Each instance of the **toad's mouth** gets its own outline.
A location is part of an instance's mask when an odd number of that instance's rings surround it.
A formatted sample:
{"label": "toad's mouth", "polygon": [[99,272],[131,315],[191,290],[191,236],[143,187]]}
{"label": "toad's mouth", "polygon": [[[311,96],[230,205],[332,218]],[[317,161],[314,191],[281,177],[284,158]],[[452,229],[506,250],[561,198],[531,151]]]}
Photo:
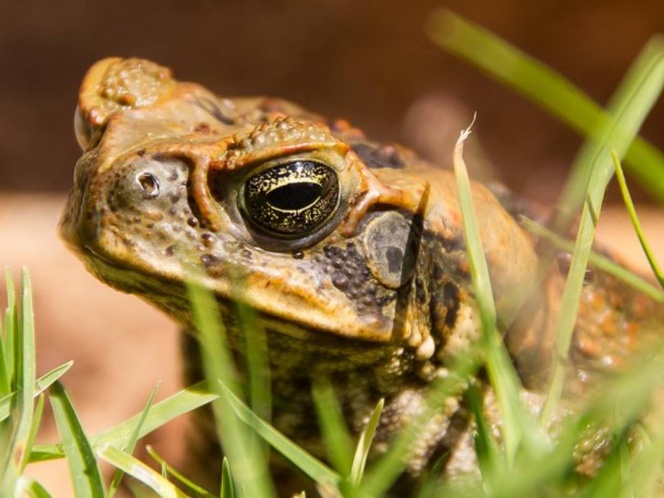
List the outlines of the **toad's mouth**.
{"label": "toad's mouth", "polygon": [[[239,337],[245,337],[237,317],[241,313],[237,303],[241,301],[248,311],[251,320],[255,321],[279,342],[292,342],[291,349],[301,349],[295,344],[307,342],[311,343],[306,349],[334,350],[346,355],[353,353],[352,349],[363,348],[382,348],[387,346],[394,347],[394,342],[388,339],[377,340],[379,333],[370,333],[359,334],[355,331],[343,330],[337,321],[313,322],[305,310],[299,315],[285,317],[273,312],[268,308],[257,306],[240,298],[231,298],[215,291],[214,286],[208,283],[201,269],[186,265],[186,274],[201,277],[190,281],[200,284],[214,295],[214,299],[225,326],[237,336],[236,344],[244,340]],[[75,247],[76,253],[82,260],[87,270],[102,282],[119,291],[136,295],[166,313],[188,331],[195,330],[192,306],[187,290],[187,279],[182,277],[183,266],[156,274],[139,265],[126,264],[118,265],[114,257],[92,244],[83,244]]]}
{"label": "toad's mouth", "polygon": [[[283,361],[286,356],[293,367],[307,368],[313,362],[322,363],[332,370],[373,365],[387,361],[395,352],[395,344],[368,340],[358,337],[350,337],[341,331],[312,328],[303,321],[290,321],[252,307],[241,309],[235,301],[216,295],[214,302],[229,344],[233,350],[244,352],[248,341],[260,334],[265,334],[271,362]],[[109,258],[90,247],[82,246],[78,250],[88,270],[104,283],[120,291],[136,295],[167,314],[177,322],[187,334],[196,330],[191,303],[185,285],[176,279],[160,276],[147,276],[139,270],[125,267],[120,269]],[[403,348],[397,348],[405,354]]]}

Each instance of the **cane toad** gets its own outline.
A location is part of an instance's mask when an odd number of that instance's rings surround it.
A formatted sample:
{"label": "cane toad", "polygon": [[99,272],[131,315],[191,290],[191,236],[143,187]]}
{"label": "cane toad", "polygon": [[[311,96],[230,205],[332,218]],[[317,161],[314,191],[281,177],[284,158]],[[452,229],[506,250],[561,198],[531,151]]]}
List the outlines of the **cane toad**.
{"label": "cane toad", "polygon": [[[310,394],[311,379],[324,375],[334,384],[350,427],[357,435],[379,398],[387,400],[377,435],[378,447],[421,408],[426,386],[479,338],[479,321],[466,255],[455,181],[450,172],[427,164],[404,147],[374,143],[344,120],[329,120],[289,102],[270,98],[221,98],[200,85],[175,81],[169,70],[146,60],[110,58],[94,64],[83,80],[76,115],[76,134],[84,154],[76,165],[74,185],[60,227],[63,238],[95,276],[115,288],[138,295],[170,314],[188,332],[194,329],[183,282],[194,277],[214,293],[230,334],[230,345],[242,354],[242,333],[236,325],[232,303],[239,298],[254,311],[267,336],[275,403],[273,424],[312,452],[320,454]],[[527,313],[512,291],[529,288],[540,261],[534,238],[520,226],[514,212],[488,188],[474,182],[472,192],[495,296],[498,320],[525,387],[535,394],[543,385],[552,351],[552,336],[565,270],[555,267],[531,294]],[[635,351],[657,305],[596,269],[585,287],[570,356],[567,392],[578,397],[597,376],[617,368]],[[475,465],[468,412],[460,399],[451,400],[421,441],[407,468],[411,476],[420,475],[430,462],[444,455],[444,472],[466,472]]]}

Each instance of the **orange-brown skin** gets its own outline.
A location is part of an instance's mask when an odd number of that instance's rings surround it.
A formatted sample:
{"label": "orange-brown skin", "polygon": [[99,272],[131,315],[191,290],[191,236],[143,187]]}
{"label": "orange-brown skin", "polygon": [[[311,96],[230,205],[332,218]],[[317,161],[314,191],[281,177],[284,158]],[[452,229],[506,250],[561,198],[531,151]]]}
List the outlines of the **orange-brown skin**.
{"label": "orange-brown skin", "polygon": [[[267,332],[275,395],[286,406],[275,410],[274,425],[313,451],[320,452],[308,385],[317,375],[333,378],[352,429],[358,432],[378,399],[385,396],[387,405],[378,434],[379,446],[419,409],[426,384],[445,372],[447,362],[473,346],[480,332],[463,240],[461,217],[454,179],[449,172],[426,164],[406,148],[373,144],[344,120],[330,121],[286,101],[262,98],[224,99],[196,84],[175,82],[168,70],[145,60],[111,58],[99,62],[85,75],[76,116],[77,135],[84,152],[76,167],[75,184],[61,223],[61,234],[93,274],[114,287],[138,295],[165,310],[187,330],[193,330],[182,282],[195,278],[215,293],[230,329],[232,346],[242,352],[242,333],[235,324],[232,302],[241,300],[254,309]],[[488,188],[473,183],[472,192],[495,295],[499,321],[526,387],[540,388],[552,358],[554,326],[564,274],[555,267],[537,290],[530,287],[539,263],[534,241]],[[585,288],[572,347],[568,391],[577,395],[602,372],[612,371],[639,348],[639,339],[660,326],[652,317],[658,305],[600,272]],[[338,198],[327,197],[332,210],[317,196],[306,216],[269,209],[263,219],[250,209],[248,180],[299,161],[322,165]],[[458,398],[433,422],[408,468],[411,475],[418,476],[434,456],[447,453],[447,473],[467,472],[475,466],[469,420]],[[298,177],[289,188],[301,181],[325,191],[323,176]],[[464,431],[450,432],[451,418],[464,419]],[[283,215],[282,234],[264,226]],[[304,230],[300,224],[324,211],[328,213]],[[535,411],[541,400],[532,392],[528,399]],[[528,305],[523,304],[523,289],[530,289]],[[198,358],[188,358],[195,371]]]}

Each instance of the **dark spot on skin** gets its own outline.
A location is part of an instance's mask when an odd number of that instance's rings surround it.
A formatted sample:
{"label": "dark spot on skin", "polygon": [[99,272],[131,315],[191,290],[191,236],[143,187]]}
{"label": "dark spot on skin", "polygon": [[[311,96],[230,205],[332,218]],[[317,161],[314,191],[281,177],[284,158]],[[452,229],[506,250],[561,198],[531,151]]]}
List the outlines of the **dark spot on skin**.
{"label": "dark spot on skin", "polygon": [[213,266],[219,263],[221,260],[219,257],[212,254],[204,254],[200,256],[201,261],[206,268],[210,266]]}
{"label": "dark spot on skin", "polygon": [[460,306],[459,297],[459,290],[457,286],[449,282],[445,284],[443,291],[443,301],[447,311],[445,322],[446,326],[451,327],[455,324]]}
{"label": "dark spot on skin", "polygon": [[441,238],[443,247],[447,252],[454,252],[463,250],[465,247],[465,245],[462,234],[458,234],[452,237],[445,237]]}
{"label": "dark spot on skin", "polygon": [[216,238],[213,234],[209,233],[205,233],[201,234],[201,239],[204,245],[204,246],[209,247],[213,246],[216,240]]}
{"label": "dark spot on skin", "polygon": [[403,253],[401,249],[397,247],[390,246],[386,250],[385,254],[388,264],[388,268],[390,273],[395,273],[400,271],[403,258]]}
{"label": "dark spot on skin", "polygon": [[176,170],[171,170],[168,174],[167,179],[170,181],[176,181],[178,178],[178,174]]}
{"label": "dark spot on skin", "polygon": [[400,169],[406,166],[398,151],[395,147],[390,145],[374,146],[364,143],[351,144],[352,149],[367,166],[378,169],[383,168]]}
{"label": "dark spot on skin", "polygon": [[345,291],[348,287],[348,280],[347,276],[342,273],[337,271],[333,273],[332,278],[332,284],[340,290]]}
{"label": "dark spot on skin", "polygon": [[246,259],[251,260],[252,258],[252,253],[250,250],[246,249],[242,249],[240,252],[240,256]]}
{"label": "dark spot on skin", "polygon": [[431,297],[429,305],[429,310],[431,318],[432,327],[437,330],[442,331],[442,330],[452,328],[456,322],[460,305],[459,300],[459,290],[457,286],[451,282],[446,282],[441,289],[434,293]]}
{"label": "dark spot on skin", "polygon": [[396,298],[395,292],[386,290],[384,286],[375,280],[366,264],[363,256],[353,242],[344,247],[336,246],[324,246],[322,251],[324,256],[321,261],[322,266],[330,275],[331,283],[338,289],[343,292],[348,299],[352,301],[356,309],[365,313],[380,312],[381,308]]}
{"label": "dark spot on skin", "polygon": [[205,122],[200,122],[194,127],[193,131],[198,133],[209,134],[211,130],[209,123]]}
{"label": "dark spot on skin", "polygon": [[419,276],[415,281],[416,285],[416,297],[417,301],[420,305],[425,303],[427,298],[427,295],[425,291],[425,285],[423,281]]}
{"label": "dark spot on skin", "polygon": [[303,259],[304,257],[304,253],[301,251],[295,251],[292,255],[294,259]]}
{"label": "dark spot on skin", "polygon": [[170,246],[169,246],[164,250],[164,254],[169,257],[173,256],[175,252],[175,249],[173,245],[172,245]]}
{"label": "dark spot on skin", "polygon": [[145,151],[146,150],[142,149],[138,151],[137,150],[137,154],[139,157],[143,157],[145,155]]}
{"label": "dark spot on skin", "polygon": [[198,221],[197,219],[193,217],[189,217],[187,220],[187,224],[191,227],[194,228],[198,226]]}

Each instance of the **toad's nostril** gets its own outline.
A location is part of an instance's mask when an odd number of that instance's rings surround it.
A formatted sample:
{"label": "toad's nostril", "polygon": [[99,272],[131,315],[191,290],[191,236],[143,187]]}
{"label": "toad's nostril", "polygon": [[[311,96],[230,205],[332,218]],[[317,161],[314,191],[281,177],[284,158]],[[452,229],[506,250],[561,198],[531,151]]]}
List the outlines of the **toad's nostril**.
{"label": "toad's nostril", "polygon": [[150,173],[143,172],[137,176],[137,181],[141,190],[145,195],[146,197],[153,198],[159,195],[160,189],[159,181],[155,176]]}

